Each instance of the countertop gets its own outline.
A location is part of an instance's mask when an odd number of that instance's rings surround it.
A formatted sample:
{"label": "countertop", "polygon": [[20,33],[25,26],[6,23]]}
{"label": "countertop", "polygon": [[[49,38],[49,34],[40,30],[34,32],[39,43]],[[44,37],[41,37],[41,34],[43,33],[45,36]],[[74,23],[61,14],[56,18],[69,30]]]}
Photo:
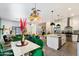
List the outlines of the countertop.
{"label": "countertop", "polygon": [[61,34],[50,34],[46,36],[55,37],[61,37]]}

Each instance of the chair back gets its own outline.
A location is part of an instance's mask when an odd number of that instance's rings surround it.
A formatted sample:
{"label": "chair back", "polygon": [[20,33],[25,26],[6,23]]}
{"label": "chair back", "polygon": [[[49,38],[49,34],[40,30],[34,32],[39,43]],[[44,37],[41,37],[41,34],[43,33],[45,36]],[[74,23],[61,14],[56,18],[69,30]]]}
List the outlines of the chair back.
{"label": "chair back", "polygon": [[17,35],[13,37],[12,36],[13,41],[20,41],[22,39],[22,35]]}
{"label": "chair back", "polygon": [[44,45],[44,44],[42,40],[34,36],[32,36],[33,42],[40,46],[42,49]]}
{"label": "chair back", "polygon": [[0,56],[3,56],[4,55],[3,51],[3,47],[1,43],[0,44]]}

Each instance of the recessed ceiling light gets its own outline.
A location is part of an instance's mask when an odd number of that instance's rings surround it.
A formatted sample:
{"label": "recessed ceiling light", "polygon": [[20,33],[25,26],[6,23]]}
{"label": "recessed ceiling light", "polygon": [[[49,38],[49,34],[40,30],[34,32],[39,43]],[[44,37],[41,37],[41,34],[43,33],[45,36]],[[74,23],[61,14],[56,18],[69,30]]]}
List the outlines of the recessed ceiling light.
{"label": "recessed ceiling light", "polygon": [[69,12],[71,9],[72,8],[68,8]]}
{"label": "recessed ceiling light", "polygon": [[71,15],[72,16],[74,16],[73,12]]}

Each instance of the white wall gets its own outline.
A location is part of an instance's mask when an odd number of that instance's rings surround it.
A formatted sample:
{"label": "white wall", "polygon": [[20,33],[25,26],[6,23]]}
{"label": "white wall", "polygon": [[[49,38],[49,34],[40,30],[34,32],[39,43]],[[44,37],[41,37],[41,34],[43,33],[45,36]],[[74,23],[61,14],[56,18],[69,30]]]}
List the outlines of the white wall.
{"label": "white wall", "polygon": [[79,16],[75,17],[74,16],[71,20],[72,24],[71,22],[71,26],[73,27],[73,30],[79,30]]}
{"label": "white wall", "polygon": [[51,29],[50,22],[47,22],[46,25],[46,33],[51,32]]}
{"label": "white wall", "polygon": [[32,34],[36,34],[37,30],[37,24],[33,23],[29,24],[31,23],[27,23],[27,32],[31,34],[32,32]]}
{"label": "white wall", "polygon": [[6,20],[1,20],[1,27],[4,25],[10,27],[15,26],[19,26],[19,22]]}

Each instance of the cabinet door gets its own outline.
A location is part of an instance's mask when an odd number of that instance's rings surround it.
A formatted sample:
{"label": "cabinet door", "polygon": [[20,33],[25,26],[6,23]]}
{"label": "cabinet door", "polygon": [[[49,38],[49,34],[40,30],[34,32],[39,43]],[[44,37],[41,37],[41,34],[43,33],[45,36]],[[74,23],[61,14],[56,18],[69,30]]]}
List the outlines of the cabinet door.
{"label": "cabinet door", "polygon": [[49,36],[48,38],[47,36],[47,46],[56,50],[59,48],[59,43],[58,45],[59,40],[58,42],[58,37],[53,37]]}
{"label": "cabinet door", "polygon": [[72,34],[66,34],[66,41],[68,42],[72,42]]}
{"label": "cabinet door", "polygon": [[79,42],[77,42],[77,56],[79,56]]}
{"label": "cabinet door", "polygon": [[66,41],[66,35],[62,34],[61,38],[62,42],[62,46]]}

